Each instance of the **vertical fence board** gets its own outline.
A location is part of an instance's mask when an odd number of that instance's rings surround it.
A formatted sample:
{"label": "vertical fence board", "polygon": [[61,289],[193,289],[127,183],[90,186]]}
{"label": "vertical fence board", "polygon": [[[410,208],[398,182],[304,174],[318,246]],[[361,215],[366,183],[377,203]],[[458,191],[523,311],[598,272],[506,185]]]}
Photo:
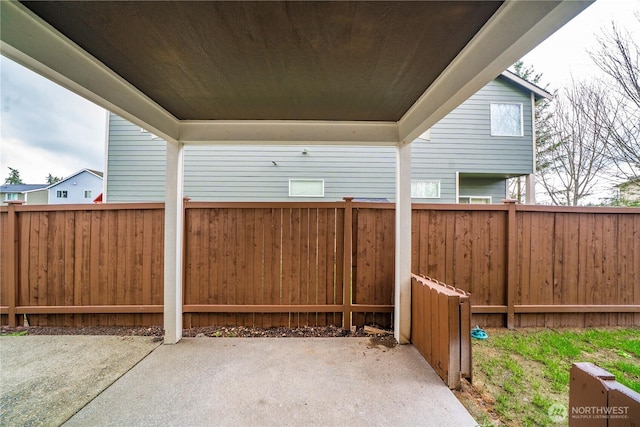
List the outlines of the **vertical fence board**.
{"label": "vertical fence board", "polygon": [[[282,232],[282,228],[284,219],[283,216],[284,214],[283,209],[273,209],[272,212],[271,222],[273,237],[273,245],[271,251],[270,263],[271,269],[271,291],[268,300],[270,304],[278,304],[280,301],[280,295],[282,283],[282,274],[281,270],[282,262],[282,241],[283,237]],[[280,315],[270,314],[268,318],[269,322],[266,326],[276,326],[280,324]]]}
{"label": "vertical fence board", "polygon": [[[9,289],[7,284],[10,280],[9,267],[13,265],[5,246],[0,244],[0,305],[8,306]],[[8,211],[0,211],[0,240],[5,243],[8,239]],[[8,317],[5,313],[0,316],[0,325],[8,324]],[[21,283],[20,289],[21,291],[17,294],[23,299],[25,291]],[[24,267],[24,260],[21,264],[21,276],[20,280],[23,281]],[[23,251],[21,251],[21,259],[23,259]],[[19,248],[23,249],[22,242]]]}
{"label": "vertical fence board", "polygon": [[[309,227],[310,215],[310,209],[306,208],[301,210],[300,227],[300,245],[299,268],[299,277],[298,281],[299,297],[298,304],[309,304],[309,284],[310,265],[311,260],[310,256],[312,243],[310,241]],[[308,313],[296,313],[298,327],[308,325]]]}
{"label": "vertical fence board", "polygon": [[[331,245],[330,235],[333,236],[333,228],[330,229],[329,222],[329,210],[325,209],[319,209],[317,216],[317,229],[316,231],[318,242],[316,273],[317,286],[316,295],[316,300],[315,304],[332,304],[332,292],[333,286],[329,287],[328,283],[330,279],[328,268],[333,258],[333,252],[330,253]],[[316,324],[322,326],[327,325],[329,315],[326,313],[316,313]]]}
{"label": "vertical fence board", "polygon": [[[30,250],[31,218],[32,216],[30,212],[24,212],[19,215],[20,229],[19,246],[19,254],[20,264],[19,268],[20,274],[19,280],[18,305],[31,305],[30,285],[29,280],[31,272],[30,269]],[[12,264],[11,260],[7,257],[8,253],[3,249],[3,255],[2,264],[7,267]],[[2,301],[6,301],[7,296],[6,291],[6,287],[2,286],[0,297]],[[3,230],[3,242],[7,237],[7,225],[4,221],[1,223]],[[67,255],[66,262],[72,262],[73,258]],[[7,283],[7,277],[3,275],[2,278],[3,283]],[[6,220],[8,214],[2,214],[2,218]],[[3,273],[7,272],[9,268],[3,268]]]}
{"label": "vertical fence board", "polygon": [[[633,220],[634,225],[633,230],[633,262],[630,277],[626,279],[631,283],[631,289],[633,296],[634,305],[640,305],[640,215],[634,215]],[[633,326],[640,326],[640,311],[633,314]]]}
{"label": "vertical fence board", "polygon": [[[602,235],[603,240],[602,245],[603,250],[602,269],[603,273],[602,282],[604,286],[602,294],[602,304],[615,303],[618,299],[618,286],[616,269],[617,265],[617,234],[615,231],[618,226],[615,216],[608,214],[602,215],[603,222]],[[617,325],[617,313],[608,313],[604,316],[609,326],[613,326]]]}

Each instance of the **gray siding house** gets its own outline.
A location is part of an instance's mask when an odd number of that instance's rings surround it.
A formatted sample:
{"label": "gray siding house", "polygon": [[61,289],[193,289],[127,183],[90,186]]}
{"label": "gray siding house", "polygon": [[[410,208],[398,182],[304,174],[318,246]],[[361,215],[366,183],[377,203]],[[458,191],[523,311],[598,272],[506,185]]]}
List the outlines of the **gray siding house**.
{"label": "gray siding house", "polygon": [[[506,70],[435,125],[426,133],[412,143],[412,196],[415,202],[436,203],[500,203],[506,196],[506,179],[513,177],[533,174],[535,161],[534,102],[552,95]],[[284,201],[341,200],[345,195],[359,198],[395,200],[395,147],[295,146],[253,146],[187,145],[184,152],[184,195],[196,201]],[[163,201],[164,197],[164,183],[166,142],[114,114],[109,115],[106,167],[105,202]]]}

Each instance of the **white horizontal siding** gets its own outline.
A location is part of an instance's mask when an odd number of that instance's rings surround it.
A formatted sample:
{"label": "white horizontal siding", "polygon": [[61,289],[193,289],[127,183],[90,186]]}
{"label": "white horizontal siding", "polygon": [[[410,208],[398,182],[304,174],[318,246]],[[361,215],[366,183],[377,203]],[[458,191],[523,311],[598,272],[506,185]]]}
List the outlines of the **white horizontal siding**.
{"label": "white horizontal siding", "polygon": [[142,202],[163,201],[165,193],[166,151],[166,142],[153,137],[149,132],[142,132],[139,127],[114,114],[109,114],[109,143],[107,159],[106,190],[106,202]]}

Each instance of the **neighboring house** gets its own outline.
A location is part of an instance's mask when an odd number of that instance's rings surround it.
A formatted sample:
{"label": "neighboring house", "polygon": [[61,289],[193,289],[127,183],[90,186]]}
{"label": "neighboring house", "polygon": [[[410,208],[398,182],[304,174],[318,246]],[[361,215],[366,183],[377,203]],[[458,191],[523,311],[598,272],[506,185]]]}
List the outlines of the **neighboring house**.
{"label": "neighboring house", "polygon": [[[507,195],[507,178],[533,174],[535,165],[534,102],[542,98],[550,98],[550,94],[510,72],[505,71],[435,125],[424,135],[412,143],[412,196],[415,202],[438,203],[500,203]],[[395,200],[395,147],[333,146],[254,146],[186,145],[184,152],[184,195],[196,200],[234,201],[341,200],[345,195],[359,198]],[[106,165],[105,202],[163,201],[164,187],[166,142],[114,114],[110,114]]]}
{"label": "neighboring house", "polygon": [[46,188],[49,184],[6,184],[1,186],[0,187],[0,204],[5,205],[7,201],[21,200],[25,202],[25,204],[47,204],[47,195]]}
{"label": "neighboring house", "polygon": [[93,201],[103,190],[103,173],[101,172],[89,169],[83,169],[47,187],[49,204],[72,204],[93,203]]}

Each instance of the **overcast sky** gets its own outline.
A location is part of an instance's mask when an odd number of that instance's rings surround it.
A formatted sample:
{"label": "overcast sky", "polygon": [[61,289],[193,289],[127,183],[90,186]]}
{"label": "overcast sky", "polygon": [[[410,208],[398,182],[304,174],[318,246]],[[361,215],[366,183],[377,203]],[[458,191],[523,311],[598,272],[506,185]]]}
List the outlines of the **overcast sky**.
{"label": "overcast sky", "polygon": [[[48,174],[65,177],[83,168],[89,168],[103,171],[106,133],[106,112],[101,108],[28,70],[4,57],[0,57],[0,184],[9,174],[8,166],[18,169],[25,183],[43,183]],[[596,47],[596,35],[613,21],[630,29],[637,27],[633,20],[633,11],[640,11],[640,0],[598,0],[593,5],[523,58],[526,64],[534,66],[537,72],[543,72],[543,81],[550,84],[552,89],[558,89],[570,82],[572,76],[577,79],[591,78],[598,73],[587,52]],[[636,34],[640,38],[640,29]]]}

